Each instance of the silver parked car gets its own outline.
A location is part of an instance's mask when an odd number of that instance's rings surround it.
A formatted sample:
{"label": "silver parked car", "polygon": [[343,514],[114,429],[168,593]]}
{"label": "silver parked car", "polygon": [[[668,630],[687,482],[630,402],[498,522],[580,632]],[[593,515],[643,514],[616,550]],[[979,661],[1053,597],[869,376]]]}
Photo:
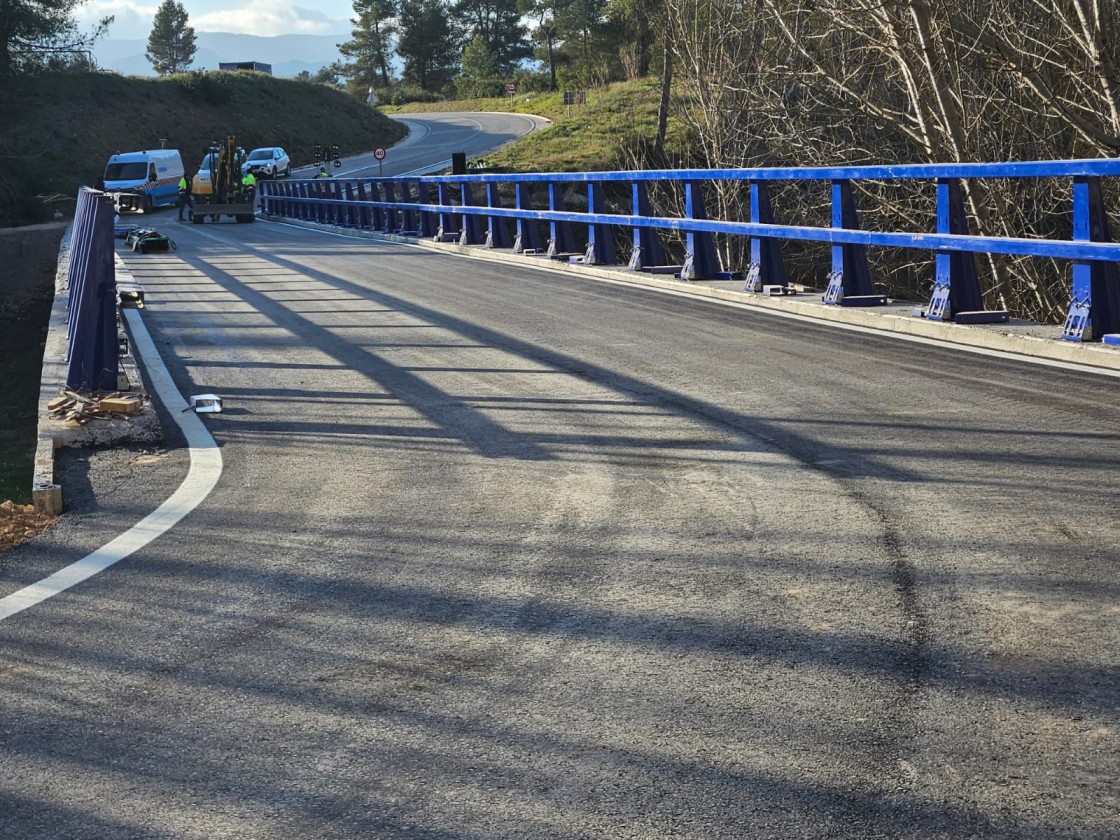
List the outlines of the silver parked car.
{"label": "silver parked car", "polygon": [[258,178],[269,178],[286,177],[291,175],[290,159],[286,152],[280,147],[264,147],[252,150],[249,154],[246,161],[242,166],[242,176],[250,171]]}

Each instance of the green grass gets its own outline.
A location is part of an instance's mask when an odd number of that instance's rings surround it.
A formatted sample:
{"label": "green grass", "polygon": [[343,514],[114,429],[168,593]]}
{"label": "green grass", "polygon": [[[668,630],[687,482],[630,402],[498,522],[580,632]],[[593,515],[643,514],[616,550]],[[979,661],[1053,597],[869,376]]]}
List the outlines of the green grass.
{"label": "green grass", "polygon": [[[562,93],[522,94],[508,97],[423,103],[385,109],[387,113],[418,113],[436,111],[497,111],[533,114],[551,119],[553,126],[485,157],[489,168],[514,172],[598,171],[628,167],[630,158],[629,152],[654,141],[660,93],[656,82],[646,79],[614,84],[588,91],[584,106],[564,106]],[[688,154],[688,133],[683,122],[670,117],[665,146],[666,155],[672,160]]]}

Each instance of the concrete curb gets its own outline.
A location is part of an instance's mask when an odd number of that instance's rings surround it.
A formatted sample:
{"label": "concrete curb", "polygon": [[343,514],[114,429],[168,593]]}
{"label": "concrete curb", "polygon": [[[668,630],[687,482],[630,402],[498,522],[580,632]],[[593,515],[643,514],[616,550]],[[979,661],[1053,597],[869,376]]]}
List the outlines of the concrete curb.
{"label": "concrete curb", "polygon": [[[62,238],[55,280],[55,294],[49,321],[41,374],[38,410],[38,426],[32,486],[32,501],[37,513],[57,517],[63,510],[62,487],[54,481],[55,451],[64,446],[103,446],[124,443],[149,443],[162,441],[162,433],[157,415],[143,387],[139,368],[130,344],[129,353],[119,358],[118,390],[140,393],[144,397],[141,413],[127,420],[99,420],[84,427],[72,422],[51,417],[47,404],[65,387],[67,370],[69,290],[67,283],[72,227]],[[119,283],[137,285],[131,274],[115,254],[115,268]]]}
{"label": "concrete curb", "polygon": [[1078,343],[1061,340],[1061,327],[1013,319],[1010,323],[994,325],[967,325],[929,320],[914,316],[912,311],[921,304],[895,302],[888,306],[865,309],[824,305],[819,292],[780,297],[767,297],[760,294],[741,291],[742,281],[683,281],[630,271],[622,267],[600,267],[550,260],[542,256],[528,256],[476,246],[465,246],[391,234],[358,230],[261,214],[262,219],[361,238],[400,242],[481,259],[599,278],[622,284],[659,289],[694,297],[725,301],[778,313],[985,350],[994,351],[1067,364],[1120,372],[1120,350],[1093,343]]}

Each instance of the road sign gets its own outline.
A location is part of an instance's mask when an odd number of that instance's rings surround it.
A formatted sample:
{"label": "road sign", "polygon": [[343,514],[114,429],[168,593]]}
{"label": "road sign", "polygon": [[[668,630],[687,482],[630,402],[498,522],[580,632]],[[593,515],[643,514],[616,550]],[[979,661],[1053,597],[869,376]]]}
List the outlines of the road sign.
{"label": "road sign", "polygon": [[387,154],[385,148],[378,146],[373,151],[373,155],[376,160],[380,161],[384,160]]}
{"label": "road sign", "polygon": [[517,89],[517,84],[514,82],[510,82],[506,84],[506,88],[507,92],[511,93],[515,93]]}

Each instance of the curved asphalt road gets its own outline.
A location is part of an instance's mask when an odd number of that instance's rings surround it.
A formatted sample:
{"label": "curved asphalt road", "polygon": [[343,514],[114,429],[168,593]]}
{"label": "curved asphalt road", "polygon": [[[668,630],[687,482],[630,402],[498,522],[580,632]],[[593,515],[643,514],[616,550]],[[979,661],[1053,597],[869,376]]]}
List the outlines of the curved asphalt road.
{"label": "curved asphalt road", "polygon": [[[547,119],[532,115],[507,113],[445,112],[393,117],[409,127],[409,135],[386,151],[386,156],[379,166],[372,152],[344,159],[342,168],[331,168],[332,175],[338,177],[393,176],[431,172],[441,168],[450,168],[452,153],[462,151],[471,159],[494,150],[549,124]],[[296,173],[310,176],[315,167],[308,167]]]}
{"label": "curved asphalt road", "polygon": [[[204,838],[1109,838],[1116,837],[1120,627],[1116,585],[1120,399],[1113,379],[874,337],[532,269],[261,223],[175,227],[178,252],[125,258],[148,292],[144,318],[183,393],[219,392],[228,410],[206,419],[227,465],[217,487],[199,508],[136,555],[54,599],[0,623],[0,836]],[[87,552],[165,499],[187,468],[181,451],[76,453],[63,462],[70,514],[46,536],[0,558],[1,596]]]}

